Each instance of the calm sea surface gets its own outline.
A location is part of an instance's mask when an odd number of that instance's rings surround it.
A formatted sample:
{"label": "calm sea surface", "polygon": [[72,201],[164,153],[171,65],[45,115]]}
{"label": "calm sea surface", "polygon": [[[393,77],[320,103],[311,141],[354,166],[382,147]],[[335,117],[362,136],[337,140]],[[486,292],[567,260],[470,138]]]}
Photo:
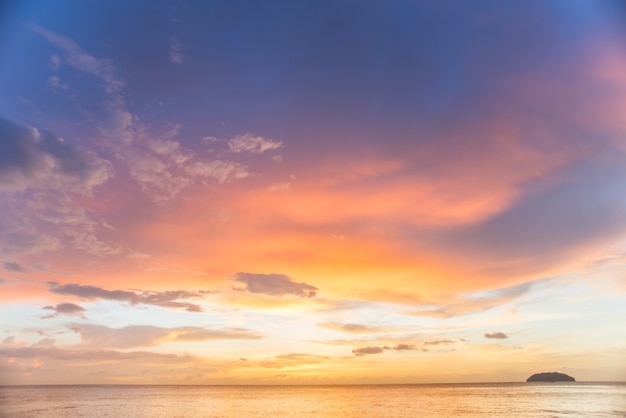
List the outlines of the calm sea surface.
{"label": "calm sea surface", "polygon": [[503,383],[493,384],[307,386],[134,386],[114,385],[92,386],[0,386],[0,416],[7,417],[417,417],[626,417],[626,383]]}

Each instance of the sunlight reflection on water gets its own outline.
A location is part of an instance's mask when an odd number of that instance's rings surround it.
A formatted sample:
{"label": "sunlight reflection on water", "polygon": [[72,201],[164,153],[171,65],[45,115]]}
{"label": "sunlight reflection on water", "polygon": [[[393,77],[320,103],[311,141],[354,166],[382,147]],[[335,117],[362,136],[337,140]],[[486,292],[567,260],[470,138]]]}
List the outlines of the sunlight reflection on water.
{"label": "sunlight reflection on water", "polygon": [[626,383],[584,383],[550,384],[506,383],[500,384],[398,385],[309,386],[121,386],[114,385],[94,386],[33,386],[0,388],[0,415],[4,417],[259,417],[509,417],[626,417]]}

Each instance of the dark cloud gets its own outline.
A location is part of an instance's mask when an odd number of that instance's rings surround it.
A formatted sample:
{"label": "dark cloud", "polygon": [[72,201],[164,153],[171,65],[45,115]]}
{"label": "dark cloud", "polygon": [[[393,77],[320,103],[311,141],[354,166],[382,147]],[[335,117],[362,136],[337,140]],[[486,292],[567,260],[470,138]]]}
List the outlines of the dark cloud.
{"label": "dark cloud", "polygon": [[417,346],[416,346],[412,344],[399,344],[394,347],[392,347],[393,350],[400,351],[412,350],[416,350],[418,349]]}
{"label": "dark cloud", "polygon": [[383,353],[382,352],[384,347],[370,346],[366,347],[357,348],[352,350],[352,353],[358,356]]}
{"label": "dark cloud", "polygon": [[17,262],[13,262],[9,261],[4,263],[4,269],[11,271],[18,272],[27,272],[26,268],[19,263]]}
{"label": "dark cloud", "polygon": [[106,326],[89,324],[74,324],[69,327],[80,335],[82,344],[90,347],[107,348],[129,348],[154,346],[166,342],[192,342],[231,339],[260,339],[259,335],[249,330],[237,328],[225,329],[210,329],[199,327],[185,327],[167,328],[145,325],[135,325],[119,328],[111,328]]}
{"label": "dark cloud", "polygon": [[141,304],[158,306],[168,308],[184,309],[190,312],[203,312],[200,305],[184,301],[186,299],[196,299],[213,292],[207,290],[187,291],[180,290],[159,292],[153,291],[108,290],[94,286],[75,284],[70,284],[60,285],[55,282],[48,282],[50,292],[63,295],[73,295],[88,300],[100,299],[117,301],[129,303],[133,305]]}
{"label": "dark cloud", "polygon": [[244,290],[250,293],[259,293],[274,296],[295,296],[305,298],[309,298],[314,297],[319,289],[306,283],[300,283],[292,281],[288,276],[281,274],[264,274],[242,273],[238,273],[233,280],[247,285]]}
{"label": "dark cloud", "polygon": [[55,306],[46,306],[41,309],[51,310],[55,312],[50,315],[42,317],[45,318],[51,318],[60,315],[80,316],[84,318],[84,314],[85,310],[84,308],[78,305],[71,303],[62,303]]}
{"label": "dark cloud", "polygon": [[16,191],[34,187],[52,188],[80,192],[89,192],[93,186],[103,183],[110,177],[110,164],[90,152],[80,150],[62,139],[47,131],[41,131],[35,128],[22,126],[0,117],[0,191]]}
{"label": "dark cloud", "polygon": [[336,331],[350,333],[360,334],[384,332],[385,331],[379,328],[363,325],[361,324],[347,323],[323,322],[325,323],[317,323],[318,326]]}
{"label": "dark cloud", "polygon": [[485,338],[494,339],[505,339],[509,337],[504,333],[502,332],[493,332],[491,333],[485,333],[484,336]]}

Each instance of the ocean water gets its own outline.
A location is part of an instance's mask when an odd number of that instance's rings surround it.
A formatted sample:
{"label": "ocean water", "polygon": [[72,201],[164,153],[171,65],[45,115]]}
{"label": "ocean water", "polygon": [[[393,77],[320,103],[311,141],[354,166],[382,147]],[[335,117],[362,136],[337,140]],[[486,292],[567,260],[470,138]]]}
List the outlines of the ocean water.
{"label": "ocean water", "polygon": [[158,386],[126,385],[52,386],[0,386],[0,417],[246,417],[534,417],[626,417],[626,383],[578,383],[515,383],[469,384],[305,386]]}

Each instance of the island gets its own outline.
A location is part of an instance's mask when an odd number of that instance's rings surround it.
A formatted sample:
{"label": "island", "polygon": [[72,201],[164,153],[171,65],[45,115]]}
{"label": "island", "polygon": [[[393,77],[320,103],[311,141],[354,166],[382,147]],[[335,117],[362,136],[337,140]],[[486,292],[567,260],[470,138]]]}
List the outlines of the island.
{"label": "island", "polygon": [[568,375],[562,373],[554,372],[544,372],[542,373],[538,373],[531,376],[525,381],[529,382],[575,382],[574,378]]}

